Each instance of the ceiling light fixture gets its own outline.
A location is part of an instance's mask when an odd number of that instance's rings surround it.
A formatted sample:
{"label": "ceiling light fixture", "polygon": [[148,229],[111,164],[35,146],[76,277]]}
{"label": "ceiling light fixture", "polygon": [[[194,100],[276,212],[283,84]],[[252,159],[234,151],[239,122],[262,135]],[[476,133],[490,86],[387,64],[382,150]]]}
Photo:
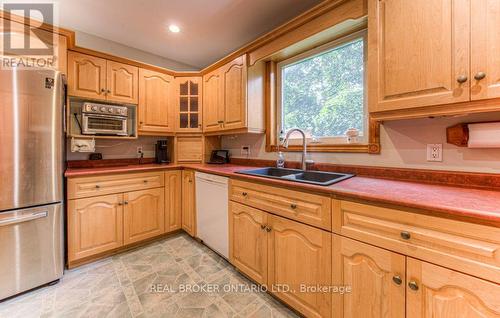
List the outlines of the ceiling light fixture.
{"label": "ceiling light fixture", "polygon": [[172,24],[169,26],[169,30],[173,33],[178,33],[180,32],[180,28],[176,25]]}

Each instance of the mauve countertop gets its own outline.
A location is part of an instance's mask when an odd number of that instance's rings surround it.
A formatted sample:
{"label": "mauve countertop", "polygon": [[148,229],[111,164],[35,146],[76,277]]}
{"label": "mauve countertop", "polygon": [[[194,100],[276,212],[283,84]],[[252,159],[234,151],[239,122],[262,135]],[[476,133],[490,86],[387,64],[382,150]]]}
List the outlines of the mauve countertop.
{"label": "mauve countertop", "polygon": [[91,168],[70,168],[66,170],[65,177],[74,177],[113,173],[179,169],[184,168],[235,178],[251,180],[319,193],[331,194],[342,198],[367,200],[372,202],[406,207],[424,211],[446,217],[491,225],[500,226],[500,191],[477,189],[403,181],[372,178],[366,177],[354,177],[329,186],[320,186],[254,176],[237,174],[236,171],[257,167],[228,164],[224,165],[194,164],[187,164],[177,165],[143,164],[141,165],[133,165]]}

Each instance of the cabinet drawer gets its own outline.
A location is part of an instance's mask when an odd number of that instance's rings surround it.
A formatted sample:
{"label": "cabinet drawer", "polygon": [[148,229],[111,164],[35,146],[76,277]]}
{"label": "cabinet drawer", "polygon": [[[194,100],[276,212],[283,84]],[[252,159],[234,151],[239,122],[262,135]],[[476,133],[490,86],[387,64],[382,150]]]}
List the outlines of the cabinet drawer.
{"label": "cabinet drawer", "polygon": [[333,230],[340,234],[407,255],[421,259],[500,283],[500,228],[481,225],[413,213],[400,210],[379,207],[346,201],[334,200],[333,216],[334,220]]}
{"label": "cabinet drawer", "polygon": [[268,186],[256,183],[247,182],[238,180],[231,180],[230,196],[231,200],[238,202],[275,214],[299,221],[331,231],[331,199],[327,196],[317,195],[305,192],[290,190],[278,187]]}
{"label": "cabinet drawer", "polygon": [[147,173],[119,174],[115,175],[72,178],[68,179],[68,199],[82,198],[114,193],[118,193],[139,190],[164,186],[164,172],[149,172]]}

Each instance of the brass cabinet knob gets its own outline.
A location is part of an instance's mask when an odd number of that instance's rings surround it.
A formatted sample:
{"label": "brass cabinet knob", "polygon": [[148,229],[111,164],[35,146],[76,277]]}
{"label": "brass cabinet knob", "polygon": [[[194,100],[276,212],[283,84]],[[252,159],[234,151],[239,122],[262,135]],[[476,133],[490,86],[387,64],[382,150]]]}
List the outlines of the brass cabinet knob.
{"label": "brass cabinet knob", "polygon": [[457,77],[457,82],[461,84],[467,82],[468,78],[468,77],[464,75],[461,75]]}
{"label": "brass cabinet knob", "polygon": [[266,226],[262,224],[261,226],[260,224],[260,226],[262,230],[266,229]]}
{"label": "brass cabinet knob", "polygon": [[248,194],[247,192],[242,192],[242,196],[246,197]]}
{"label": "brass cabinet knob", "polygon": [[266,231],[269,232],[271,232],[272,229],[270,227],[266,227]]}
{"label": "brass cabinet knob", "polygon": [[148,183],[148,180],[143,180],[144,183]]}
{"label": "brass cabinet knob", "polygon": [[418,284],[416,284],[418,283],[414,281],[410,281],[408,284],[409,288],[414,291],[417,291],[419,288]]}
{"label": "brass cabinet knob", "polygon": [[486,77],[486,73],[484,72],[478,72],[474,77],[474,79],[479,81],[480,80],[484,79]]}
{"label": "brass cabinet knob", "polygon": [[398,275],[394,275],[392,279],[395,284],[400,285],[402,284],[402,278]]}
{"label": "brass cabinet knob", "polygon": [[128,201],[124,201],[124,205],[128,205]]}
{"label": "brass cabinet knob", "polygon": [[118,205],[121,206],[124,204],[121,202],[119,202]]}
{"label": "brass cabinet knob", "polygon": [[405,240],[409,240],[411,238],[411,234],[410,233],[406,231],[402,231],[400,234],[401,238],[403,238]]}
{"label": "brass cabinet knob", "polygon": [[297,205],[296,204],[292,204],[290,205],[291,209],[297,209]]}
{"label": "brass cabinet knob", "polygon": [[95,185],[95,188],[98,189],[100,188],[100,185]]}
{"label": "brass cabinet knob", "polygon": [[107,90],[107,93],[111,93],[111,91],[109,90]]}
{"label": "brass cabinet knob", "polygon": [[104,93],[107,91],[105,89],[101,89],[101,92]]}

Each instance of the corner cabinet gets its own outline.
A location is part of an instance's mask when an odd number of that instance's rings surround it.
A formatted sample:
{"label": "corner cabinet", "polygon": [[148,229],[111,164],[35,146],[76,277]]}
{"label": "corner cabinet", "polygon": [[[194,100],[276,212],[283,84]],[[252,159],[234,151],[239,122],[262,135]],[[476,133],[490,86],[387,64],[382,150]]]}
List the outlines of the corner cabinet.
{"label": "corner cabinet", "polygon": [[75,97],[88,98],[112,102],[138,104],[138,69],[137,67],[77,52],[68,51],[68,94]]}
{"label": "corner cabinet", "polygon": [[169,75],[145,69],[139,69],[139,93],[138,116],[138,126],[139,134],[148,135],[168,134],[174,132],[175,120],[174,101],[173,96],[175,88],[174,77]]}
{"label": "corner cabinet", "polygon": [[[264,132],[264,83],[265,67],[264,63],[258,63],[254,66],[248,68],[245,54],[203,76],[203,101],[204,107],[203,128],[205,133],[238,132]],[[249,105],[252,105],[252,111],[249,111]]]}
{"label": "corner cabinet", "polygon": [[202,129],[202,77],[177,77],[175,81],[175,95],[176,131],[180,132],[201,133]]}
{"label": "corner cabinet", "polygon": [[[497,44],[500,40],[500,5],[499,1],[479,0],[437,0],[417,1],[395,0],[368,0],[368,70],[368,87],[369,109],[375,119],[391,119],[462,113],[499,109],[498,103],[472,103],[475,101],[500,97],[500,48]],[[417,28],[406,27],[414,24]]]}

